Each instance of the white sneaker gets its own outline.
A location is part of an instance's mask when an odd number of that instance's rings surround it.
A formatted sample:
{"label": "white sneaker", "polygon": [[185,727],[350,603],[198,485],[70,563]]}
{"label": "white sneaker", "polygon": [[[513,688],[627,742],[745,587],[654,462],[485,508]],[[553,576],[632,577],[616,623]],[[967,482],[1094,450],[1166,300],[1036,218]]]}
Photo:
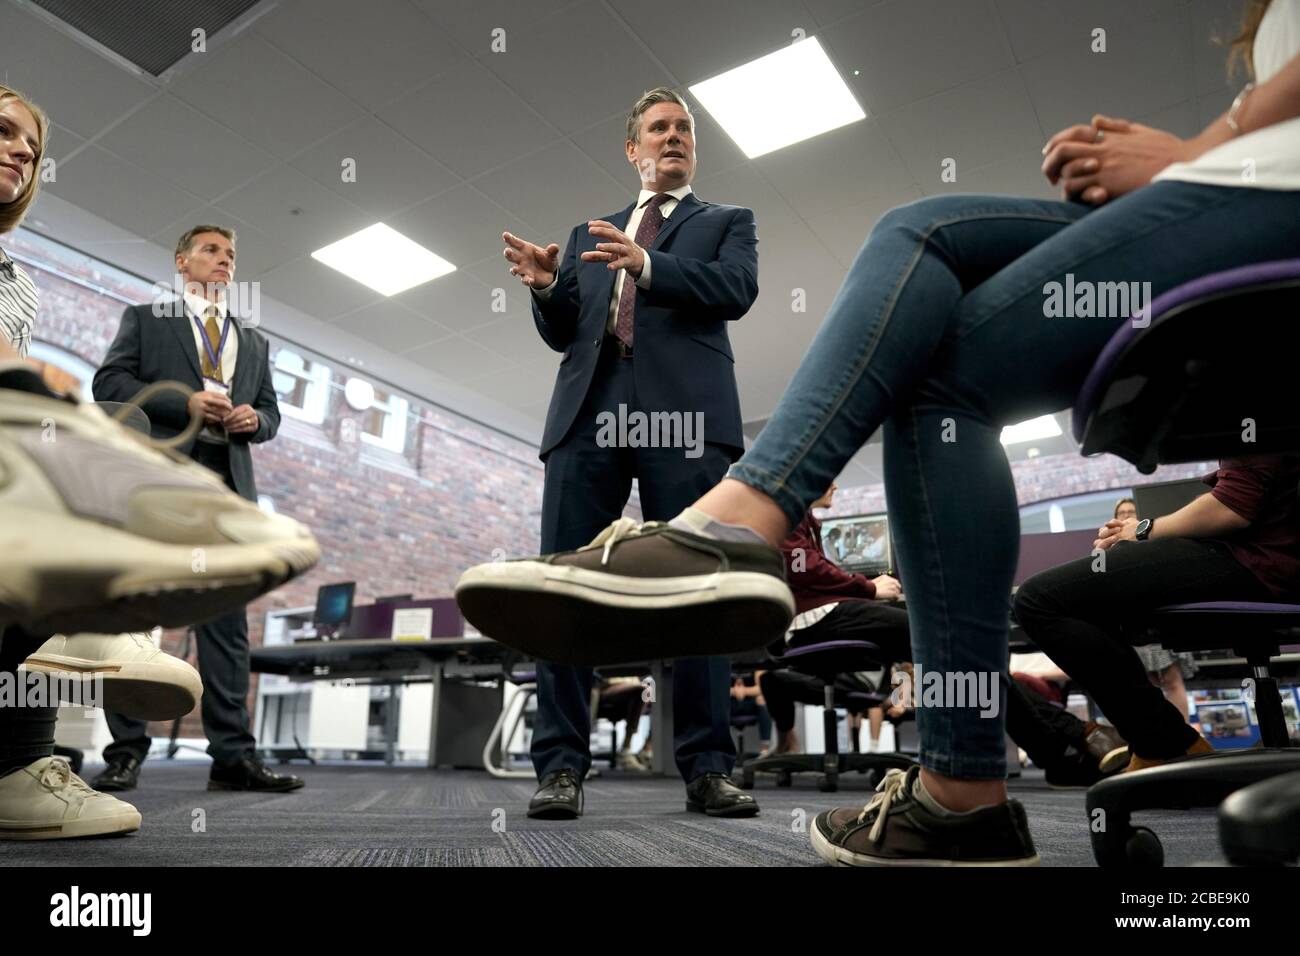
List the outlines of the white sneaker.
{"label": "white sneaker", "polygon": [[307,528],[286,516],[265,513],[226,488],[212,472],[179,455],[148,446],[149,440],[124,427],[91,404],[0,389],[0,627],[17,623],[31,633],[121,632],[201,622],[242,606],[314,566],[320,549]]}
{"label": "white sneaker", "polygon": [[54,683],[65,692],[73,690],[69,679],[81,675],[88,686],[95,677],[102,678],[103,701],[94,701],[90,686],[84,687],[80,698],[69,702],[80,703],[92,701],[106,710],[145,720],[169,720],[191,713],[202,695],[202,684],[198,673],[191,665],[160,650],[147,633],[134,632],[121,634],[97,634],[55,635],[27,659],[20,669],[66,679]]}
{"label": "white sneaker", "polygon": [[0,840],[42,840],[129,833],[140,829],[141,816],[134,806],[111,796],[94,791],[72,772],[66,760],[60,757],[47,757],[0,778]]}

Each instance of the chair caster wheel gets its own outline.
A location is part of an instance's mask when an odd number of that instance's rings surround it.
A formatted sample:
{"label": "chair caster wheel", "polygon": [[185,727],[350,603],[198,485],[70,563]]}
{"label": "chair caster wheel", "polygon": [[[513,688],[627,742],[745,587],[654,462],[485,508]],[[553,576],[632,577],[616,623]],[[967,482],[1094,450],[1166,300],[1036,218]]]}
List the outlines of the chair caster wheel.
{"label": "chair caster wheel", "polygon": [[835,792],[838,788],[837,776],[823,774],[818,776],[817,783],[818,789],[822,792]]}
{"label": "chair caster wheel", "polygon": [[793,781],[792,774],[787,770],[782,770],[777,772],[776,781],[776,786],[781,787],[791,787]]}
{"label": "chair caster wheel", "polygon": [[1093,834],[1094,855],[1099,865],[1108,868],[1161,868],[1164,862],[1163,848],[1157,835],[1148,828],[1140,826],[1124,826],[1111,833]]}

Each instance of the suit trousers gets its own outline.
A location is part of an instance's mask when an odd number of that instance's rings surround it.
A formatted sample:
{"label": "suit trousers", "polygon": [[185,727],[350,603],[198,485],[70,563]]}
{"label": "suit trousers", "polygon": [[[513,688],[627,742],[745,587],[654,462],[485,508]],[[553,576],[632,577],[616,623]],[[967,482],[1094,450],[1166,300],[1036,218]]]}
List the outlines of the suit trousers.
{"label": "suit trousers", "polygon": [[[618,418],[621,404],[629,414],[638,410],[632,358],[620,358],[608,339],[581,410],[565,439],[546,456],[541,543],[543,554],[585,547],[602,529],[621,516],[636,478],[644,520],[670,520],[718,482],[740,450],[706,441],[696,449],[679,447],[628,447],[632,441],[610,440],[601,431],[602,412]],[[729,730],[731,669],[727,657],[705,657],[675,662],[673,701],[655,704],[673,706],[675,762],[686,782],[710,772],[730,773],[735,755]],[[592,668],[540,663],[537,668],[538,706],[530,752],[538,778],[566,767],[583,778],[590,766],[590,698],[594,675]]]}
{"label": "suit trousers", "polygon": [[[250,653],[246,613],[243,607],[194,627],[197,635],[198,668],[203,684],[201,708],[202,723],[209,742],[208,751],[217,766],[227,766],[238,762],[244,754],[255,751],[255,739],[249,730],[250,719],[247,703],[250,681]],[[151,744],[145,721],[107,711],[106,718],[115,741],[104,749],[105,761],[119,755],[131,755],[143,763]],[[191,453],[195,461],[216,472],[233,491],[234,485],[227,446],[197,441]]]}

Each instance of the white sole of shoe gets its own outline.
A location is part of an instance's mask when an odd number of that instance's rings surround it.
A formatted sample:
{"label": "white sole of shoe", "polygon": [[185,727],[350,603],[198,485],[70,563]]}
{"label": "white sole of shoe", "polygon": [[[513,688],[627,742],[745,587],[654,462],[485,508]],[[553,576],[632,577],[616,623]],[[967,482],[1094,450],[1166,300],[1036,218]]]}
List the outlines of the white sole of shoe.
{"label": "white sole of shoe", "polygon": [[[103,709],[138,719],[153,721],[169,720],[184,716],[194,710],[202,695],[202,683],[196,672],[170,665],[141,662],[125,662],[121,664],[49,654],[38,654],[27,658],[23,665],[25,670],[65,678],[79,675],[89,684],[97,677],[102,678],[103,700],[99,702]],[[89,687],[77,703],[91,700]]]}
{"label": "white sole of shoe", "polygon": [[735,654],[763,647],[782,636],[794,614],[794,600],[784,581],[758,572],[727,572],[667,578],[637,578],[533,561],[489,563],[467,570],[458,583],[455,594],[462,613],[482,634],[542,660],[568,664],[598,664]]}
{"label": "white sole of shoe", "polygon": [[814,823],[811,829],[811,842],[814,850],[822,860],[834,866],[847,867],[886,866],[921,867],[1025,867],[1040,865],[1040,857],[1036,853],[1031,857],[1000,861],[958,861],[935,859],[913,860],[895,860],[878,858],[856,853],[848,849],[836,846],[823,836],[819,827]]}
{"label": "white sole of shoe", "polygon": [[34,824],[24,821],[13,821],[0,819],[0,840],[25,841],[64,839],[120,835],[139,831],[142,819],[140,813],[126,804],[127,809],[111,816],[94,818],[89,820],[74,820],[48,824]]}
{"label": "white sole of shoe", "polygon": [[[195,546],[161,543],[71,515],[36,514],[13,506],[0,508],[0,626],[18,624],[33,633],[122,632],[148,630],[155,626],[176,627],[207,620],[244,605],[311,568],[319,558],[319,547],[313,539],[296,537],[266,543]],[[59,542],[57,550],[39,542]]]}

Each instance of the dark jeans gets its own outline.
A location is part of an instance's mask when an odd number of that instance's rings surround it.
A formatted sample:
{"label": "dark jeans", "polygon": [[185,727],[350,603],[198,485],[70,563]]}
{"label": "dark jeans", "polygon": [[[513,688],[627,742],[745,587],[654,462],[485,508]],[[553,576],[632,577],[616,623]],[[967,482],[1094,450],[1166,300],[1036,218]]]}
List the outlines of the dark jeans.
{"label": "dark jeans", "polygon": [[[890,664],[911,660],[907,612],[887,604],[862,601],[844,601],[814,625],[794,631],[788,644],[789,648],[805,647],[831,641],[855,640],[872,642],[881,649],[879,665],[887,668]],[[786,733],[794,727],[795,702],[819,705],[824,703],[825,681],[812,675],[789,669],[766,670],[761,679],[763,694],[773,721],[779,732]],[[837,706],[847,706],[849,693],[871,692],[874,688],[854,675],[841,673],[835,679],[835,700]]]}
{"label": "dark jeans", "polygon": [[[53,753],[57,715],[57,707],[15,707],[0,707],[0,776],[28,765]],[[43,643],[46,637],[28,635],[19,628],[11,627],[0,633],[0,681],[15,689],[22,688],[17,670],[21,663]]]}
{"label": "dark jeans", "polygon": [[1197,738],[1197,733],[1151,681],[1133,646],[1151,640],[1142,620],[1147,612],[1164,605],[1210,601],[1268,601],[1272,596],[1251,572],[1238,563],[1222,543],[1209,540],[1173,538],[1115,544],[1105,554],[1104,571],[1093,571],[1094,558],[1081,558],[1033,576],[1018,589],[1015,604],[1017,620],[1036,645],[1088,692],[1138,756],[1161,760],[1182,755]]}
{"label": "dark jeans", "polygon": [[[1010,468],[999,438],[1003,426],[1068,408],[1105,342],[1137,311],[1121,307],[1118,283],[1147,283],[1151,297],[1211,272],[1300,254],[1300,192],[1210,186],[1162,180],[1094,209],[1080,204],[1002,196],[946,195],[929,197],[888,212],[871,231],[783,398],[755,442],[727,474],[769,495],[795,525],[878,427],[884,426],[884,471],[897,563],[907,594],[915,661],[925,672],[986,674],[1006,670],[1007,603],[1018,558],[1018,505]],[[1004,719],[986,719],[976,707],[935,707],[917,710],[922,765],[939,774],[971,779],[1001,779],[1006,775]],[[1104,293],[1104,309],[1057,311],[1050,301],[1068,287]],[[1248,323],[1232,333],[1250,335]]]}
{"label": "dark jeans", "polygon": [[1007,693],[1006,732],[1017,745],[1024,750],[1037,767],[1045,769],[1063,758],[1070,747],[1081,753],[1086,749],[1086,724],[1063,707],[1055,705],[1027,685],[1014,679],[1006,681]]}
{"label": "dark jeans", "polygon": [[[544,483],[541,546],[544,554],[583,547],[624,512],[635,477],[644,520],[669,521],[718,482],[738,452],[725,446],[705,442],[700,457],[686,459],[683,448],[617,447],[601,446],[597,416],[625,404],[630,412],[639,410],[632,359],[621,359],[606,346],[580,414],[563,442],[547,455]],[[655,701],[657,707],[672,706],[676,766],[687,782],[710,772],[731,773],[735,748],[730,735],[731,665],[726,657],[710,657],[673,662],[673,701]],[[530,750],[538,779],[563,768],[572,769],[582,778],[590,767],[590,696],[593,680],[592,668],[537,663],[538,702]]]}

